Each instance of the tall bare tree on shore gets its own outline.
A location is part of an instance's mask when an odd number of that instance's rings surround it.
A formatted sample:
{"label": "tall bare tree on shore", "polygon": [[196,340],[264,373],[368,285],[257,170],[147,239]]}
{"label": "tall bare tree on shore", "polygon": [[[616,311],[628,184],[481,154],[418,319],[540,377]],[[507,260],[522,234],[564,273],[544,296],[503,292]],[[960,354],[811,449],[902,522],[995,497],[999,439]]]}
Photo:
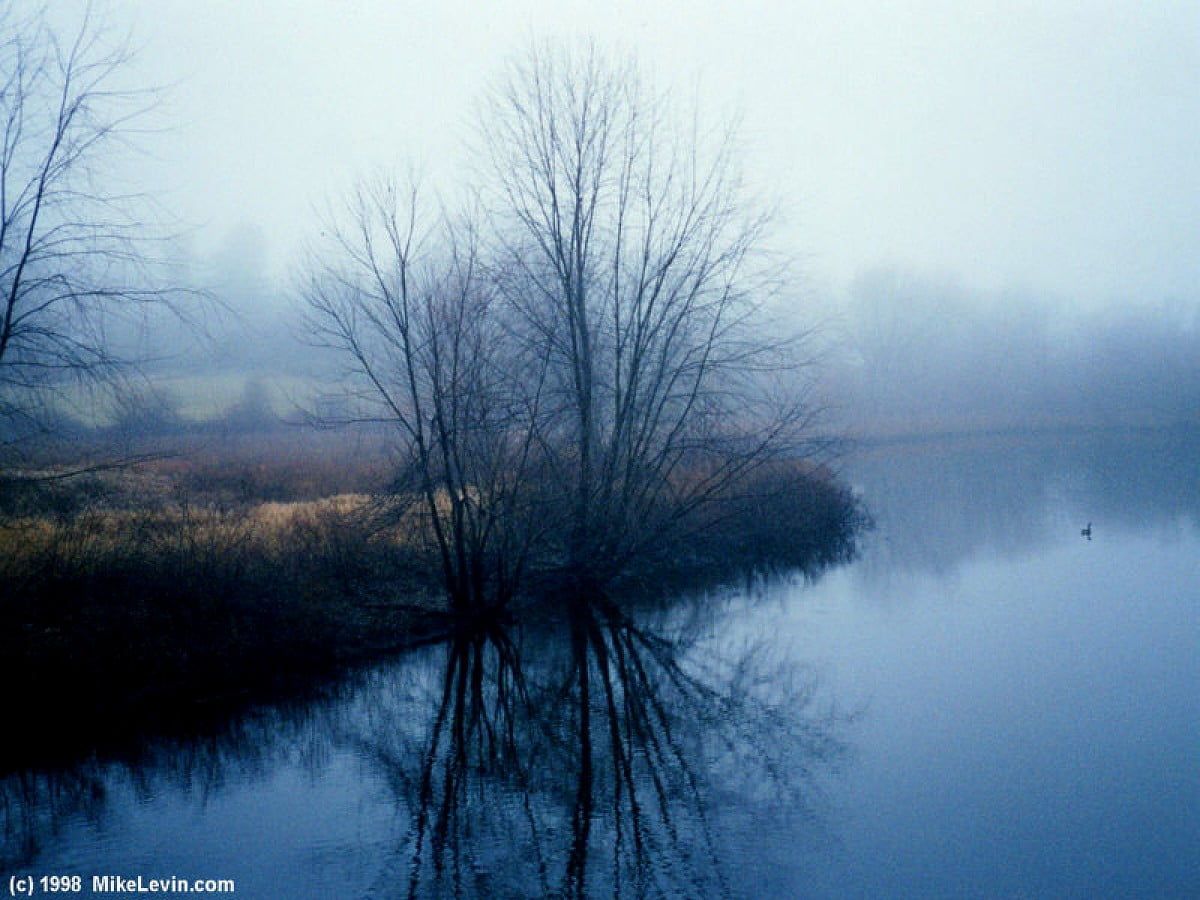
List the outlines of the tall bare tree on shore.
{"label": "tall bare tree on shore", "polygon": [[725,493],[751,470],[771,458],[797,451],[815,412],[798,380],[778,377],[798,366],[798,336],[770,330],[765,314],[783,283],[783,269],[767,250],[771,216],[748,200],[735,161],[736,137],[730,128],[704,129],[697,109],[681,109],[670,96],[648,89],[631,62],[613,65],[593,47],[581,50],[536,50],[514,64],[492,97],[482,134],[492,162],[491,207],[500,224],[495,235],[500,288],[528,342],[546,347],[551,363],[549,410],[571,423],[569,440],[548,441],[552,459],[574,491],[567,565],[579,575],[604,579],[710,499]]}
{"label": "tall bare tree on shore", "polygon": [[9,434],[36,431],[47,408],[47,397],[73,386],[109,384],[123,371],[123,360],[112,346],[108,332],[114,317],[146,303],[168,303],[171,295],[150,278],[149,232],[139,214],[144,198],[112,184],[110,167],[153,104],[154,92],[127,88],[121,79],[132,58],[123,44],[113,42],[88,7],[74,31],[65,34],[51,26],[43,12],[24,19],[7,3],[0,11],[0,426]]}
{"label": "tall bare tree on shore", "polygon": [[371,409],[395,426],[414,496],[421,496],[453,596],[464,593],[465,575],[483,593],[529,569],[566,578],[579,586],[601,587],[681,536],[710,502],[728,498],[762,464],[803,450],[814,412],[800,378],[797,340],[769,327],[768,308],[783,284],[781,268],[766,246],[772,218],[747,202],[735,167],[732,133],[703,131],[696,113],[680,117],[667,96],[644,89],[632,64],[614,65],[591,50],[534,52],[513,65],[485,104],[480,131],[483,183],[468,186],[477,206],[464,216],[421,215],[417,196],[387,183],[359,190],[342,222],[326,226],[333,244],[317,256],[306,292],[317,338],[343,351]]}

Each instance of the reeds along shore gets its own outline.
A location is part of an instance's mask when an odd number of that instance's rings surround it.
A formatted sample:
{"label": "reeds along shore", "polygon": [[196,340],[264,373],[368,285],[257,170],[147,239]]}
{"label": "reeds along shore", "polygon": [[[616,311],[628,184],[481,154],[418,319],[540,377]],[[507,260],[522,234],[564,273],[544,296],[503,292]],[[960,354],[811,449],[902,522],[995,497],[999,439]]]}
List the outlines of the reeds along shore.
{"label": "reeds along shore", "polygon": [[[66,479],[10,478],[0,485],[0,688],[5,713],[26,724],[36,754],[65,734],[111,730],[160,717],[187,717],[197,706],[312,682],[350,662],[407,645],[444,629],[447,612],[420,519],[398,513],[383,491],[385,467],[376,456],[336,465],[324,451],[310,454],[203,453]],[[686,537],[650,555],[622,581],[627,591],[658,594],[720,579],[738,568],[827,566],[850,553],[861,515],[851,496],[825,472],[792,468],[764,474],[761,484]]]}
{"label": "reeds along shore", "polygon": [[[334,670],[344,662],[394,647],[422,629],[421,607],[434,605],[418,576],[413,548],[373,522],[366,493],[344,493],[316,499],[262,501],[261,496],[313,496],[315,480],[327,470],[321,458],[304,467],[291,458],[249,463],[202,454],[189,461],[166,459],[126,469],[60,480],[24,477],[0,485],[0,707],[28,726],[25,735],[84,730],[180,712],[180,707],[288,685]],[[326,481],[343,487],[348,478],[342,473]]]}

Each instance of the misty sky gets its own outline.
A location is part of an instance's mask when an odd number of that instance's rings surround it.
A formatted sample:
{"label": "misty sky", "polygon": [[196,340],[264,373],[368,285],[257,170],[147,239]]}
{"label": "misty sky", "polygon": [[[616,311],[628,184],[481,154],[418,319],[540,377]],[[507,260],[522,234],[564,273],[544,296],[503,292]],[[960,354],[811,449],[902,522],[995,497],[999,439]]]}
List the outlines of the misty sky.
{"label": "misty sky", "polygon": [[147,169],[168,208],[197,226],[196,251],[217,247],[237,225],[261,228],[275,274],[285,274],[319,207],[364,171],[416,162],[441,180],[454,178],[475,101],[505,60],[533,39],[584,36],[635,52],[660,83],[699,93],[718,115],[741,112],[748,173],[758,188],[783,201],[787,233],[813,288],[840,290],[861,270],[882,264],[938,273],[978,290],[1024,289],[1075,302],[1200,297],[1200,2],[1181,2],[825,2],[676,2],[406,2],[395,0],[109,0],[109,18],[131,30],[141,50],[138,78],[171,86],[159,116],[170,131],[155,138]]}

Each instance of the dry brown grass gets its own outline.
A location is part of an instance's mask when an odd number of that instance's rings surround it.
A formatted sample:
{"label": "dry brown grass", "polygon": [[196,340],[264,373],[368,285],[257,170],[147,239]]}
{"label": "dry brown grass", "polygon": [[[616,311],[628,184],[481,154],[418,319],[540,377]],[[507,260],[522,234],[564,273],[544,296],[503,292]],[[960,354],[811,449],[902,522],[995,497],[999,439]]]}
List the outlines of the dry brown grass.
{"label": "dry brown grass", "polygon": [[[111,711],[175,705],[297,676],[310,677],[352,659],[398,646],[446,627],[447,598],[426,505],[386,494],[385,460],[377,456],[361,467],[326,447],[310,461],[297,450],[248,445],[232,451],[225,462],[213,451],[76,477],[0,482],[0,702],[16,720],[80,723],[107,719]],[[712,511],[714,521],[673,543],[663,542],[620,586],[658,595],[675,583],[686,586],[700,577],[711,580],[741,568],[825,564],[842,558],[856,524],[857,504],[824,472],[784,465]],[[448,497],[435,498],[439,514],[448,513]]]}
{"label": "dry brown grass", "polygon": [[[66,711],[73,722],[97,721],[145,709],[176,708],[177,704],[313,676],[362,656],[401,646],[435,626],[442,599],[431,589],[416,541],[403,520],[390,522],[366,490],[331,490],[319,497],[304,465],[299,495],[288,494],[286,477],[270,477],[266,492],[281,499],[239,499],[225,489],[194,491],[194,474],[180,459],[75,478],[31,481],[29,490],[10,492],[0,507],[0,704],[33,722]],[[366,483],[366,476],[342,472],[336,484]],[[265,491],[250,482],[243,496],[256,498]]]}

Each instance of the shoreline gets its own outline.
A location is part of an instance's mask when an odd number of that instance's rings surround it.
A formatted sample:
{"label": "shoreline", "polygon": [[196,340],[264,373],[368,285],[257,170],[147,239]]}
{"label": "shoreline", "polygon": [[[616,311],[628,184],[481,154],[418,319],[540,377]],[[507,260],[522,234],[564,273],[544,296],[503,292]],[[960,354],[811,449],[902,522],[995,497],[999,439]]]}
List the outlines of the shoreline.
{"label": "shoreline", "polygon": [[[215,456],[187,463],[175,458],[43,484],[30,496],[0,496],[0,552],[0,701],[15,726],[0,751],[0,771],[58,764],[153,732],[192,729],[198,721],[322,689],[355,668],[448,636],[456,627],[449,604],[430,575],[429,557],[410,521],[378,514],[369,473],[340,472],[330,488],[363,491],[314,497],[317,465],[266,454],[252,469]],[[852,536],[864,521],[848,488],[826,471],[813,469],[797,478],[794,496],[759,498],[745,522],[721,523],[719,533],[695,534],[672,546],[689,558],[656,560],[630,577],[618,593],[676,593],[726,577],[738,567],[829,566],[850,550]]]}

